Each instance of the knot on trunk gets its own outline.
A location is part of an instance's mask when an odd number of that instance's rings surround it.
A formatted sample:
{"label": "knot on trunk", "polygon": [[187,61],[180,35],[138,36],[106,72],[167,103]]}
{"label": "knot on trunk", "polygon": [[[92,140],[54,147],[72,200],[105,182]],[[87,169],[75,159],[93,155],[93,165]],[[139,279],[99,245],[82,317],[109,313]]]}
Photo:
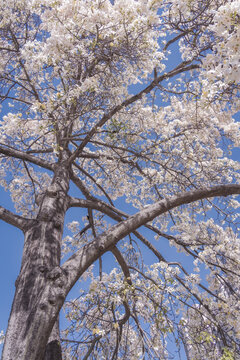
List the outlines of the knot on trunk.
{"label": "knot on trunk", "polygon": [[47,275],[47,279],[54,280],[55,280],[62,276],[63,274],[64,276],[64,273],[62,269],[60,268],[62,267],[57,266],[55,267],[51,270],[49,271]]}
{"label": "knot on trunk", "polygon": [[60,266],[57,266],[55,267],[47,273],[46,278],[49,280],[54,281],[54,286],[57,288],[62,288],[64,285],[67,279],[66,280],[67,274],[67,272],[63,270]]}
{"label": "knot on trunk", "polygon": [[66,284],[66,280],[67,272],[63,270],[62,270],[60,266],[56,266],[46,273],[46,279],[49,280],[48,287],[47,285],[45,296],[44,294],[44,299],[43,303],[46,304],[53,306],[60,302],[64,299],[66,295],[64,289],[64,285]]}
{"label": "knot on trunk", "polygon": [[65,294],[63,290],[54,290],[56,291],[51,290],[51,293],[50,291],[48,301],[50,305],[54,306],[63,299],[65,298]]}
{"label": "knot on trunk", "polygon": [[61,227],[63,223],[63,221],[62,216],[57,214],[58,215],[55,215],[53,219],[54,225],[54,227],[58,229],[61,228]]}
{"label": "knot on trunk", "polygon": [[48,270],[47,266],[45,265],[40,265],[38,268],[41,273],[46,273]]}
{"label": "knot on trunk", "polygon": [[54,197],[52,198],[58,197],[58,194],[59,190],[57,186],[55,185],[57,184],[52,184],[54,185],[50,185],[46,191],[46,193],[44,193],[50,197]]}

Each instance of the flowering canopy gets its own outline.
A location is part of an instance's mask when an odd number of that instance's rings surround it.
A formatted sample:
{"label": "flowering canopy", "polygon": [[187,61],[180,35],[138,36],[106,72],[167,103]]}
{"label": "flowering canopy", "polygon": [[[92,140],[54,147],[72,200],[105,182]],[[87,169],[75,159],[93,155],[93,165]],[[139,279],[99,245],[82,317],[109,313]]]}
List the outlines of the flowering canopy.
{"label": "flowering canopy", "polygon": [[[74,219],[68,226],[69,231],[62,243],[62,254],[82,254],[88,244],[97,244],[112,231],[122,229],[103,251],[111,250],[119,265],[108,273],[100,267],[99,277],[90,266],[99,255],[82,267],[91,280],[90,288],[77,299],[67,303],[67,315],[71,326],[63,333],[65,359],[168,359],[175,352],[181,351],[181,340],[187,351],[191,346],[191,356],[212,359],[240,359],[239,298],[240,294],[239,269],[240,244],[238,234],[238,198],[213,198],[239,193],[239,163],[232,154],[232,150],[240,145],[239,122],[235,120],[240,109],[239,92],[240,68],[240,9],[238,0],[136,0],[30,0],[0,0],[0,7],[0,81],[3,116],[0,126],[0,159],[1,185],[10,193],[20,218],[1,209],[1,218],[21,228],[25,219],[37,219],[41,211],[44,197],[53,195],[54,172],[59,164],[67,164],[69,177],[75,188],[68,193],[68,207],[78,207],[86,209],[82,220]],[[193,258],[193,267],[187,261],[189,273],[179,261],[161,255],[163,237],[179,251]],[[132,217],[136,225],[132,225],[125,206],[121,208],[121,198],[133,208],[137,209],[142,220]],[[157,257],[150,266],[145,262],[143,247],[142,243]],[[63,269],[75,268],[74,256],[63,264]],[[80,270],[74,270],[68,291],[80,275]],[[200,338],[189,338],[189,333],[194,334],[199,328]],[[142,225],[146,225],[147,233],[137,230]],[[156,203],[161,205],[152,216]],[[215,343],[210,352],[208,344]],[[233,184],[231,190],[223,186]],[[120,224],[113,226],[113,220]]]}

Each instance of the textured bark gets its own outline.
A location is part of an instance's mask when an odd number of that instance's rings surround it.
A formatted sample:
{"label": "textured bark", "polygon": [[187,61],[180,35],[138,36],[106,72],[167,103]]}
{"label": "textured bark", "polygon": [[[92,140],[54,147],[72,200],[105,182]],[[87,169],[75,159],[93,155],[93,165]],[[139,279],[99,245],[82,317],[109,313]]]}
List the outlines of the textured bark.
{"label": "textured bark", "polygon": [[[29,222],[29,226],[25,233],[25,238],[21,268],[20,273],[16,281],[16,290],[6,335],[2,358],[4,360],[41,360],[46,359],[57,360],[61,359],[57,323],[58,313],[64,300],[62,293],[62,288],[64,285],[65,274],[60,270],[60,252],[65,212],[68,206],[68,199],[67,195],[69,180],[67,169],[63,165],[59,165],[56,169],[52,184],[43,195],[38,215],[36,219]],[[55,355],[59,357],[50,357]]]}
{"label": "textured bark", "polygon": [[59,323],[58,319],[57,319],[52,330],[50,337],[49,337],[45,352],[44,359],[45,360],[62,360],[62,355],[60,341],[59,327]]}

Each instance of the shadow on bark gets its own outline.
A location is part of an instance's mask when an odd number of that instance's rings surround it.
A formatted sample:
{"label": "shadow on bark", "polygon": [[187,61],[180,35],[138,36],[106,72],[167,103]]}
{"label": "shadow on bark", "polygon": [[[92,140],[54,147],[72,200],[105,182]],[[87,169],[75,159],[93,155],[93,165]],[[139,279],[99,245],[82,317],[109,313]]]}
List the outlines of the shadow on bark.
{"label": "shadow on bark", "polygon": [[62,357],[61,346],[58,340],[53,340],[47,344],[45,353],[44,360],[62,360]]}

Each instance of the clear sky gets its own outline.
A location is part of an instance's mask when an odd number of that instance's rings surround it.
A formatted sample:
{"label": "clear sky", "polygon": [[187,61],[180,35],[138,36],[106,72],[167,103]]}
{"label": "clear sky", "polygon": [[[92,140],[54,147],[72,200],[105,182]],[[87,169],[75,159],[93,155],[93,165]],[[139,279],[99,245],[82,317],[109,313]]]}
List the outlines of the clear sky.
{"label": "clear sky", "polygon": [[[1,284],[0,307],[0,331],[2,330],[6,331],[7,326],[8,318],[10,314],[11,306],[15,290],[15,281],[19,273],[21,264],[21,259],[23,243],[24,238],[22,232],[13,226],[8,224],[1,220],[0,223],[0,242],[1,246],[0,251],[0,274]],[[10,197],[1,187],[0,192],[0,205],[5,207],[9,210],[14,210],[11,201]]]}

